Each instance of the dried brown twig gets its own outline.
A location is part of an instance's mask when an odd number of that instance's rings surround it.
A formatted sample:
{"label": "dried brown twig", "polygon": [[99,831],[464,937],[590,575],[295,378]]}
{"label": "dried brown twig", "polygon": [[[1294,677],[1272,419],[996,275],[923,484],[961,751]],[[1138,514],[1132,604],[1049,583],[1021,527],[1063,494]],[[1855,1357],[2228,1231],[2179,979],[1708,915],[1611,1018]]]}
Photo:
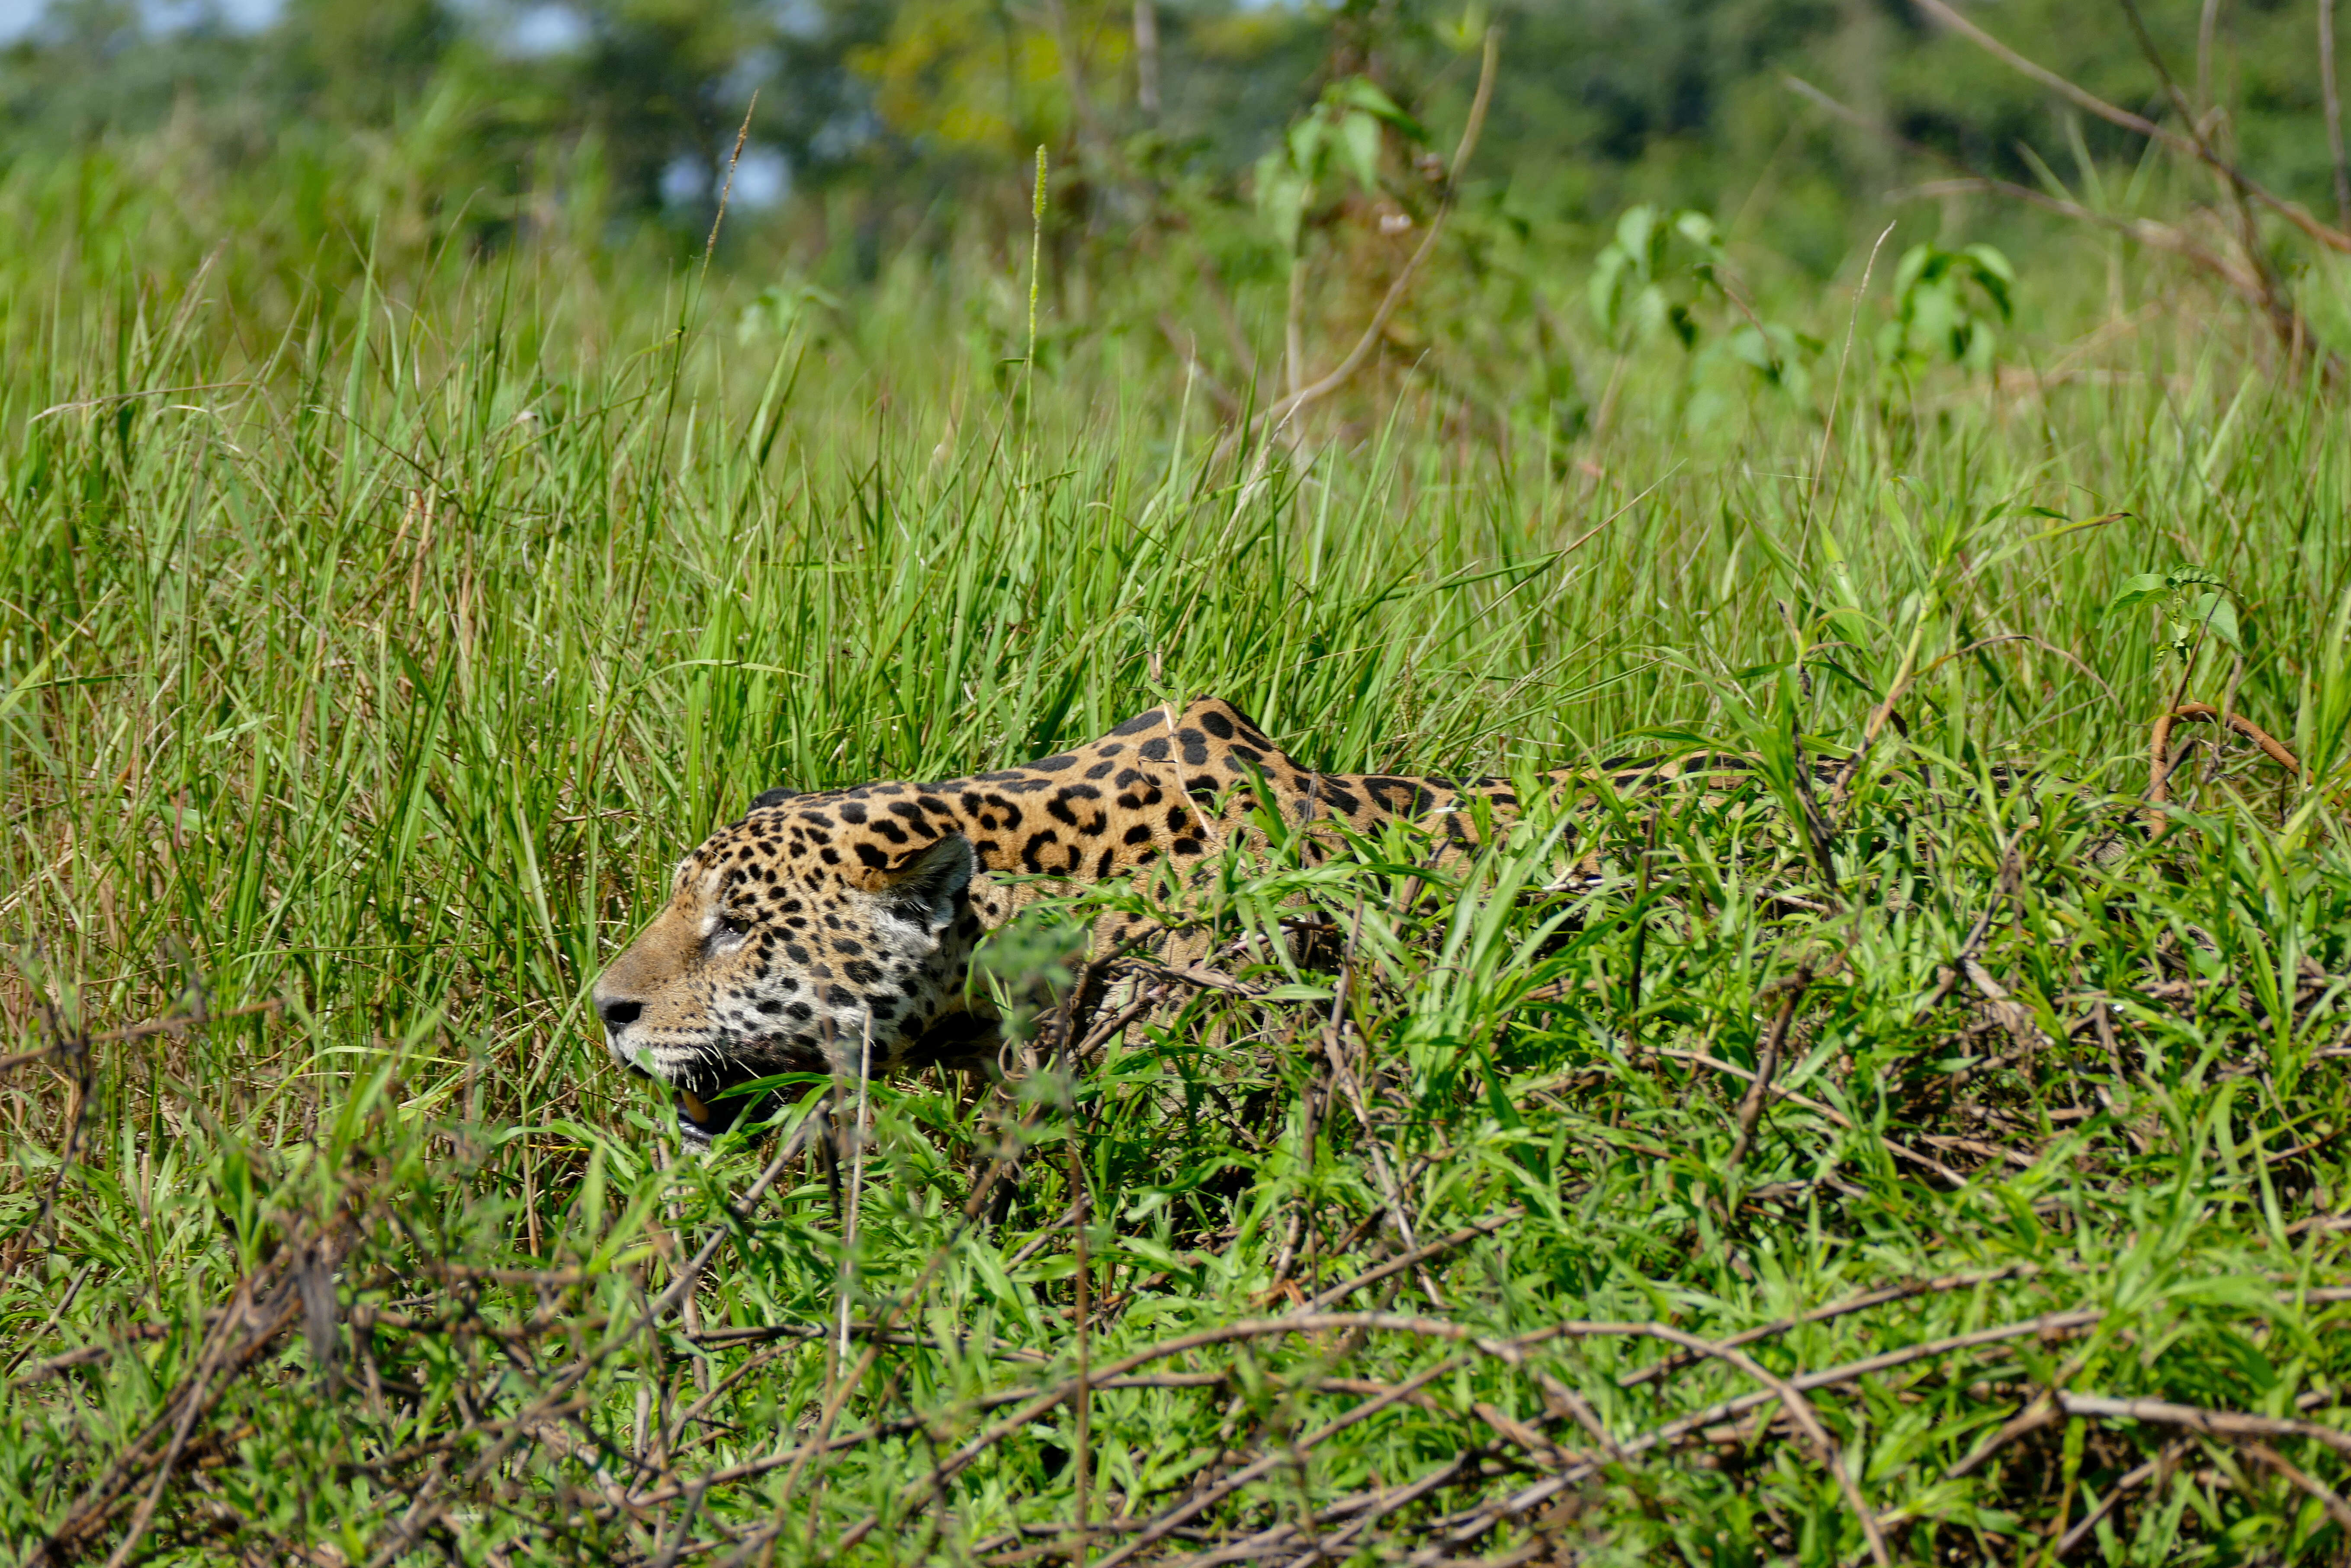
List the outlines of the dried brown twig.
{"label": "dried brown twig", "polygon": [[[1932,1172],[1956,1187],[1968,1186],[1967,1178],[1956,1170],[1879,1134],[1875,1140],[1892,1155]],[[1758,1076],[1751,1071],[1698,1052],[1663,1047],[1644,1047],[1646,1054],[1684,1061],[1751,1082]],[[1767,1092],[1825,1118],[1842,1129],[1857,1132],[1861,1130],[1849,1117],[1817,1101],[1778,1084],[1768,1084]]]}
{"label": "dried brown twig", "polygon": [[2227,713],[2204,703],[2182,703],[2158,716],[2152,727],[2149,744],[2150,771],[2148,796],[2149,842],[2160,841],[2171,827],[2171,818],[2160,809],[2168,802],[2168,783],[2178,764],[2168,757],[2170,740],[2175,726],[2182,720],[2222,725],[2253,741],[2266,756],[2299,782],[2305,777],[2302,765],[2283,745],[2241,714]]}
{"label": "dried brown twig", "polygon": [[1742,1097],[1736,1111],[1736,1134],[1724,1166],[1725,1176],[1736,1172],[1747,1154],[1796,1008],[1813,977],[1811,966],[1800,965],[1794,974],[1773,987],[1782,992],[1782,1000],[1750,1079],[1750,1088]]}
{"label": "dried brown twig", "polygon": [[[1527,1349],[1557,1338],[1653,1338],[1673,1344],[1701,1357],[1721,1360],[1764,1387],[1756,1403],[1781,1402],[1855,1509],[1877,1562],[1888,1563],[1883,1536],[1843,1460],[1842,1453],[1818,1420],[1797,1381],[1780,1378],[1736,1350],[1661,1323],[1572,1321],[1555,1323],[1510,1340],[1495,1340],[1446,1320],[1386,1312],[1298,1312],[1274,1319],[1243,1320],[1161,1342],[1104,1364],[1095,1378],[1121,1375],[1142,1365],[1208,1347],[1270,1336],[1340,1332],[1395,1333],[1451,1341],[1513,1366],[1523,1364]],[[902,1488],[901,1508],[913,1508],[998,1443],[1071,1397],[1080,1385],[1073,1377],[1044,1389],[938,1462],[930,1473]],[[875,1514],[841,1535],[835,1548],[845,1552],[862,1541],[882,1521]]]}
{"label": "dried brown twig", "polygon": [[2295,1487],[2319,1502],[2333,1521],[2347,1534],[2351,1534],[2351,1504],[2266,1444],[2258,1440],[2249,1439],[2240,1443],[2240,1450],[2275,1471]]}
{"label": "dried brown twig", "polygon": [[152,1419],[116,1453],[46,1537],[30,1544],[24,1568],[70,1562],[104,1528],[131,1492],[144,1482],[149,1488],[112,1562],[124,1561],[143,1533],[195,1429],[244,1373],[253,1366],[304,1313],[301,1273],[316,1254],[337,1259],[350,1240],[348,1227],[340,1222],[283,1248],[273,1260],[238,1281],[225,1310],[214,1318],[191,1372],[166,1395]]}
{"label": "dried brown twig", "polygon": [[[2016,1264],[1997,1269],[1962,1272],[1876,1289],[1792,1316],[1785,1317],[1729,1336],[1717,1343],[1735,1348],[1808,1324],[1828,1321],[1880,1305],[2039,1274],[2038,1265]],[[1687,1357],[1670,1356],[1617,1379],[1619,1387],[1630,1388],[1692,1364]]]}
{"label": "dried brown twig", "polygon": [[2205,1436],[2235,1438],[2293,1437],[2309,1438],[2351,1458],[2351,1434],[2300,1419],[2211,1409],[2154,1399],[2126,1399],[2059,1390],[2053,1396],[2065,1415],[2112,1420],[2122,1419],[2173,1426]]}
{"label": "dried brown twig", "polygon": [[[1800,1394],[1852,1382],[1901,1366],[1969,1349],[2030,1336],[2047,1338],[2081,1333],[2095,1326],[2105,1315],[2101,1310],[2089,1309],[2039,1317],[1905,1347],[1813,1373],[1793,1375],[1785,1381]],[[1505,1520],[1524,1515],[1598,1475],[1607,1463],[1621,1462],[1621,1458],[1595,1455],[1583,1458],[1560,1473],[1437,1524],[1453,1526],[1446,1538],[1450,1544],[1462,1546]],[[1632,1458],[1674,1445],[1773,1402],[1779,1396],[1767,1389],[1723,1400],[1619,1444],[1622,1458]]]}
{"label": "dried brown twig", "polygon": [[1902,150],[1959,171],[1961,177],[1915,187],[1906,194],[1928,198],[1965,191],[1987,193],[2074,221],[2110,230],[2146,246],[2179,256],[2216,277],[2242,298],[2268,313],[2275,297],[2258,270],[2244,260],[2207,245],[2179,225],[2102,211],[2065,198],[1980,172],[1938,150],[1909,139],[1868,119],[1802,78],[1784,74],[1783,84],[1823,110]]}

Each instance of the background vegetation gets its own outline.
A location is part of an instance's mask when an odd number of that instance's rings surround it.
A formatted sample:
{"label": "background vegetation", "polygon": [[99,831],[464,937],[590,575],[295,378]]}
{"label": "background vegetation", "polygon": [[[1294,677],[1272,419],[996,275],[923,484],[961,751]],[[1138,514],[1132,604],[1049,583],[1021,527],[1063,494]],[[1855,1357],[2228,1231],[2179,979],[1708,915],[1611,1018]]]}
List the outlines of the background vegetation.
{"label": "background vegetation", "polygon": [[[2311,7],[2150,6],[2145,24],[2017,3],[1967,13],[2156,137],[2032,81],[1935,17],[1869,5],[1158,10],[1157,110],[1140,101],[1134,11],[912,4],[898,8],[584,5],[562,16],[295,4],[264,30],[69,5],[13,47],[0,252],[0,1538],[22,1562],[2328,1562],[2351,1544],[2346,1171],[2351,576],[2341,233]],[[1075,957],[1050,918],[998,942],[986,977],[1032,1012],[1031,1071],[987,1094],[954,1081],[791,1086],[846,1126],[829,1162],[749,1139],[682,1164],[659,1092],[611,1069],[584,998],[684,850],[765,787],[950,775],[1039,755],[1183,692],[1226,695],[1316,766],[1505,771],[1716,748],[1747,760],[1715,784],[1571,791],[1442,879],[1407,833],[1311,868],[1288,846],[1229,863],[1203,898],[1223,941],[1135,1031],[1056,1007]],[[2149,723],[2186,699],[2274,737],[2288,768],[2224,725],[2179,725],[2150,810]],[[729,169],[770,183],[711,229]]]}

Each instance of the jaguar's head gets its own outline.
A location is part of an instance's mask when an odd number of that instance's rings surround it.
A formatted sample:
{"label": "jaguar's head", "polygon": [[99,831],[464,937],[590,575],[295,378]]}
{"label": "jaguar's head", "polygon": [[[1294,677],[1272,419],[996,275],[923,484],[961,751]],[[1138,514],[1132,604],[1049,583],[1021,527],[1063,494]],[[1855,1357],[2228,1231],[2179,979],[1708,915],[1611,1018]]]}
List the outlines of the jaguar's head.
{"label": "jaguar's head", "polygon": [[676,868],[670,902],[597,981],[592,998],[617,1064],[661,1079],[673,1089],[683,1139],[701,1148],[765,1097],[734,1092],[755,1080],[792,1072],[858,1074],[862,1059],[873,1075],[924,1061],[971,1055],[994,1022],[967,1009],[965,978],[984,924],[974,900],[976,862],[971,842],[949,827],[894,821],[890,840],[843,818],[840,797],[763,795],[748,816],[716,832]]}

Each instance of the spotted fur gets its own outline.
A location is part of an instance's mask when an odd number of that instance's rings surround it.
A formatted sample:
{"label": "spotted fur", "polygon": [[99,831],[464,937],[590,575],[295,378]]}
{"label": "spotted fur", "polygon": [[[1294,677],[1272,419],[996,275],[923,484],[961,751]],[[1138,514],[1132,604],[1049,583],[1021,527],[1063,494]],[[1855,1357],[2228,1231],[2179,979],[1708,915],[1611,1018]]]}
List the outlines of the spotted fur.
{"label": "spotted fur", "polygon": [[[1433,821],[1466,839],[1465,802],[1474,794],[1505,813],[1518,806],[1508,781],[1319,773],[1299,767],[1228,702],[1209,699],[1141,713],[1091,745],[1010,769],[939,783],[883,782],[820,794],[770,790],[743,819],[717,831],[676,868],[671,902],[599,980],[593,998],[617,1063],[665,1080],[677,1092],[681,1130],[689,1143],[704,1144],[737,1113],[725,1090],[783,1072],[856,1072],[862,1055],[875,1074],[973,1055],[993,1043],[994,1020],[966,990],[974,946],[1034,892],[995,881],[989,873],[1029,873],[1069,883],[1112,879],[1160,861],[1196,865],[1242,831],[1261,789],[1300,824],[1343,822],[1365,831],[1390,818]],[[1123,917],[1111,916],[1094,934],[1099,953],[1146,934]]]}

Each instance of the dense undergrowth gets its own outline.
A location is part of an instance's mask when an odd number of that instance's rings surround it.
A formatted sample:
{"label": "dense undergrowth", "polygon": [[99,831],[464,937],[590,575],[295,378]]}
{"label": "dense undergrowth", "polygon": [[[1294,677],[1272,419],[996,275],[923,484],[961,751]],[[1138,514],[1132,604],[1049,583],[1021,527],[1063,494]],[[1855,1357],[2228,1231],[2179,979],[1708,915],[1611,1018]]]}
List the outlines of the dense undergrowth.
{"label": "dense undergrowth", "polygon": [[[1071,332],[1019,353],[1025,278],[905,265],[855,301],[518,259],[302,293],[293,272],[190,251],[119,288],[10,273],[12,373],[0,427],[0,894],[9,1164],[0,1188],[0,1535],[26,1561],[1191,1562],[2330,1561],[2351,1544],[2345,1124],[2351,1115],[2351,866],[2343,835],[2351,456],[2337,392],[2228,347],[2199,307],[2020,329],[2008,374],[1876,361],[1888,267],[1809,307],[1803,392],[1603,335],[1554,345],[1595,391],[1585,429],[1481,391],[1527,369],[1497,337],[1468,381],[1402,352],[1268,444],[1168,330]],[[607,1062],[584,998],[682,852],[764,787],[952,775],[1039,755],[1187,693],[1224,695],[1315,766],[1502,771],[1719,747],[1747,762],[1708,784],[1590,791],[1539,808],[1456,882],[1404,837],[1318,866],[1273,854],[1224,867],[1202,910],[1227,937],[1208,970],[1136,975],[1165,1004],[1131,1030],[1039,1000],[1034,1071],[996,1095],[954,1081],[801,1086],[871,1132],[831,1166],[750,1141],[681,1164],[664,1105]],[[2145,811],[2148,723],[2183,695],[2252,718],[2305,767],[2299,779],[2240,744],[2179,758],[2158,842]],[[2227,584],[2243,655],[2101,613],[2126,576],[2189,564]],[[1049,922],[998,944],[998,982],[1033,991],[1067,958]],[[1422,328],[1474,350],[1490,294],[1447,276]]]}

